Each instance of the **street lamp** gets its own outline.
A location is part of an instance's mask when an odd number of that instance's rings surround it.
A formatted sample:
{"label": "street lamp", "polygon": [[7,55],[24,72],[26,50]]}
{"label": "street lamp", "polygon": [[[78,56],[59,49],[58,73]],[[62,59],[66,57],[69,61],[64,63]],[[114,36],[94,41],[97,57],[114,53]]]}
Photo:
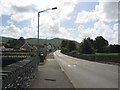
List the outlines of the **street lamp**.
{"label": "street lamp", "polygon": [[51,10],[54,10],[58,8],[56,7],[52,7],[54,8],[51,8],[44,10],[38,12],[38,56],[39,54],[39,21],[40,13]]}

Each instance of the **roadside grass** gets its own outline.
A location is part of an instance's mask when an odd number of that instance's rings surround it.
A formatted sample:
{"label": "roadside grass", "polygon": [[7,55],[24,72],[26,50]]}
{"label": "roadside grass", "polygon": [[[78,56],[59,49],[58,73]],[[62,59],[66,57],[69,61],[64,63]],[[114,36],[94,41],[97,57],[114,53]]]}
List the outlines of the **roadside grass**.
{"label": "roadside grass", "polygon": [[46,64],[47,56],[47,54],[43,62],[40,62],[40,55],[39,57],[37,53],[36,55],[36,59],[38,60],[39,65],[43,65]]}
{"label": "roadside grass", "polygon": [[[46,56],[43,62],[40,62],[39,60],[39,64],[42,65],[46,64],[47,58],[47,56]],[[40,58],[39,59],[40,61]]]}
{"label": "roadside grass", "polygon": [[40,65],[44,65],[46,62],[46,60],[42,61],[44,62],[39,62]]}
{"label": "roadside grass", "polygon": [[100,56],[119,56],[120,54],[120,53],[95,53],[95,55]]}

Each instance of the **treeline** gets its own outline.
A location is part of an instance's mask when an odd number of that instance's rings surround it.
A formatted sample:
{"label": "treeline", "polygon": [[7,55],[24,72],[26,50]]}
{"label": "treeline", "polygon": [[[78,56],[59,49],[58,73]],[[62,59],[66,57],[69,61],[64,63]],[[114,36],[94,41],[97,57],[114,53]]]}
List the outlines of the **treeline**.
{"label": "treeline", "polygon": [[109,45],[108,41],[101,36],[99,36],[94,39],[96,40],[91,39],[90,37],[83,39],[83,41],[78,45],[77,46],[75,41],[65,40],[63,40],[61,44],[61,52],[64,53],[70,52],[73,53],[89,54],[102,53],[120,53],[120,45],[115,44],[113,45],[111,44]]}
{"label": "treeline", "polygon": [[18,38],[20,39],[16,39],[8,40],[8,42],[3,44],[6,48],[11,48],[18,49],[25,43],[25,39],[22,37]]}

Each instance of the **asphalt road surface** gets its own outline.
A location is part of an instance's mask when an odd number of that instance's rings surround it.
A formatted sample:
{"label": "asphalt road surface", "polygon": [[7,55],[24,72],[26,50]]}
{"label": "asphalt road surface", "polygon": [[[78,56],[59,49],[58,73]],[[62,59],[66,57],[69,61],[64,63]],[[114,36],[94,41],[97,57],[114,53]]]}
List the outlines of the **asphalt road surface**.
{"label": "asphalt road surface", "polygon": [[74,58],[63,54],[59,52],[61,51],[59,50],[55,52],[54,51],[54,56],[57,61],[59,64],[61,68],[66,74],[71,81],[75,88],[118,88],[118,66],[105,64],[94,62],[89,61],[81,59]]}

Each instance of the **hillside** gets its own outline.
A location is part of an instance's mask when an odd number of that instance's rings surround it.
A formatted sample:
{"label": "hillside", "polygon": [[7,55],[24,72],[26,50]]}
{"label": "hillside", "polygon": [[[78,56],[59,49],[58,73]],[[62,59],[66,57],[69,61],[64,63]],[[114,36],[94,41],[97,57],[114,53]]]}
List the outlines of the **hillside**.
{"label": "hillside", "polygon": [[[52,43],[51,44],[55,46],[60,46],[63,39],[55,38],[53,39],[40,39],[39,42],[40,45]],[[36,45],[37,43],[37,39],[35,38],[29,38],[25,40],[27,41],[25,42],[28,42],[33,45]]]}
{"label": "hillside", "polygon": [[[66,39],[54,38],[52,39],[39,39],[39,44],[42,45],[51,43],[53,45],[57,47],[60,46],[62,41]],[[28,38],[26,39],[25,40],[25,41],[33,45],[37,45],[38,42],[36,38]],[[2,42],[0,43],[5,43],[9,40],[11,40],[15,38],[5,37],[1,37],[0,35],[0,38],[2,38]],[[76,43],[78,47],[78,42],[76,42]]]}
{"label": "hillside", "polygon": [[[0,39],[0,43],[5,43],[8,42],[8,40],[11,40],[15,38],[10,38],[10,37],[2,37],[2,36],[0,36],[1,39]],[[2,41],[1,41],[2,40]]]}
{"label": "hillside", "polygon": [[[55,46],[60,46],[63,39],[55,38],[53,39],[40,39],[39,42],[40,45],[52,43],[51,44]],[[28,38],[26,39],[25,40],[25,41],[33,45],[37,45],[37,39],[35,38]],[[2,41],[0,41],[0,43],[5,43],[9,41],[7,40],[11,40],[15,38],[5,37],[0,36],[0,37]]]}

